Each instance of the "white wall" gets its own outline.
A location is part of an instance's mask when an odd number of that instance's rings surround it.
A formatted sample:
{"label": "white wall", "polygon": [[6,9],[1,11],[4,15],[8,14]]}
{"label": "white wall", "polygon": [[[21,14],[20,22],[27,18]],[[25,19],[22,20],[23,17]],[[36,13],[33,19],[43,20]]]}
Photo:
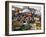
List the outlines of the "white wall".
{"label": "white wall", "polygon": [[[0,0],[0,37],[16,37],[14,36],[5,36],[5,1],[7,0]],[[46,34],[37,34],[35,35],[25,35],[21,36],[23,35],[19,36],[15,36],[18,37],[46,37]],[[18,1],[23,1],[26,2],[24,1],[29,2],[39,2],[46,3],[46,0],[16,0]],[[46,12],[45,14],[45,24],[46,22]],[[45,29],[45,31],[46,31],[46,30]],[[15,1],[15,0],[14,0],[14,1]]]}

